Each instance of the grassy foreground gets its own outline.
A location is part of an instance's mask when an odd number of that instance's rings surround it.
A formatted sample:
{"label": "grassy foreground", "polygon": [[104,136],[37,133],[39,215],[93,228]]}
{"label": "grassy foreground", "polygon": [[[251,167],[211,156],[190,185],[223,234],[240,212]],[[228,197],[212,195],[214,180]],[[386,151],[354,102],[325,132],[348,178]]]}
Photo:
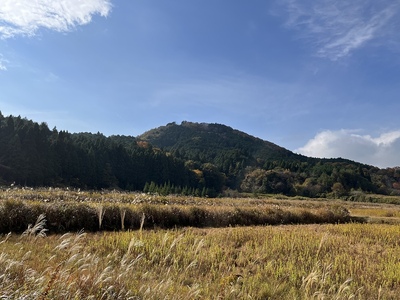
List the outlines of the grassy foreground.
{"label": "grassy foreground", "polygon": [[[266,197],[262,199],[218,199],[175,197],[120,193],[115,191],[88,192],[46,189],[41,190],[19,189],[0,190],[0,229],[4,234],[0,236],[0,299],[300,299],[400,299],[400,206],[385,202],[371,203],[317,200]],[[351,223],[355,219],[367,222],[362,224]],[[67,230],[73,233],[56,234]],[[299,223],[322,223],[304,225]],[[75,233],[84,228],[85,232]],[[331,222],[337,224],[321,224]]]}
{"label": "grassy foreground", "polygon": [[192,228],[169,230],[140,230],[129,232],[53,235],[41,238],[40,230],[28,232],[24,235],[3,236],[0,246],[0,298],[5,299],[383,299],[397,299],[400,294],[400,227],[383,224],[342,224],[338,225],[299,225],[203,229]]}

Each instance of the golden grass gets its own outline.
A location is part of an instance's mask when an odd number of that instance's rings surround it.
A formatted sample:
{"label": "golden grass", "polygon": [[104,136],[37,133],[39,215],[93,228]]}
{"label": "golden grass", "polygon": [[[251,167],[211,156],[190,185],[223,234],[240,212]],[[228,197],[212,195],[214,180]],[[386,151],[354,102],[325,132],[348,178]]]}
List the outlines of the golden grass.
{"label": "golden grass", "polygon": [[[68,213],[76,212],[67,209],[70,203],[87,204],[87,208],[94,211],[94,229],[102,229],[110,224],[110,216],[116,216],[119,232],[79,233],[61,235],[47,234],[44,216],[35,211],[39,217],[22,235],[13,234],[0,236],[0,298],[9,299],[300,299],[398,299],[400,294],[400,226],[385,224],[356,224],[260,226],[213,228],[185,228],[144,230],[148,217],[145,213],[178,212],[188,216],[210,212],[218,218],[226,217],[235,219],[237,214],[242,217],[258,210],[265,212],[280,213],[288,211],[307,219],[309,212],[324,213],[328,210],[348,209],[352,216],[364,217],[372,223],[396,223],[400,220],[399,208],[394,204],[349,202],[334,200],[291,199],[286,197],[257,199],[235,199],[231,198],[215,199],[187,197],[168,197],[112,191],[88,192],[53,189],[34,190],[26,189],[9,189],[0,192],[0,202],[15,206],[13,212],[24,207],[16,204],[20,202],[33,211],[43,204],[65,208]],[[131,210],[137,212],[137,230],[131,232],[127,227]],[[391,198],[391,203],[397,202]]]}
{"label": "golden grass", "polygon": [[41,214],[45,214],[48,220],[48,229],[51,234],[69,231],[77,231],[83,229],[88,232],[93,232],[101,230],[120,230],[139,229],[141,216],[145,214],[144,228],[169,228],[190,226],[197,227],[216,227],[262,225],[325,223],[341,223],[350,221],[349,213],[340,202],[332,200],[328,201],[276,199],[236,199],[228,198],[214,199],[190,197],[166,197],[136,193],[122,193],[114,191],[96,192],[88,192],[53,189],[32,190],[28,189],[8,189],[0,193],[0,232],[5,233],[10,231],[21,232]]}
{"label": "golden grass", "polygon": [[351,209],[351,211],[352,215],[359,216],[381,217],[394,218],[400,218],[400,207],[383,208],[381,207],[367,207],[363,208]]}
{"label": "golden grass", "polygon": [[334,299],[397,299],[400,292],[400,226],[365,224],[345,224],[341,225],[299,225],[209,229],[190,228],[171,230],[155,230],[92,234],[69,234],[62,236],[51,236],[35,239],[13,235],[0,244],[0,297],[32,299]]}

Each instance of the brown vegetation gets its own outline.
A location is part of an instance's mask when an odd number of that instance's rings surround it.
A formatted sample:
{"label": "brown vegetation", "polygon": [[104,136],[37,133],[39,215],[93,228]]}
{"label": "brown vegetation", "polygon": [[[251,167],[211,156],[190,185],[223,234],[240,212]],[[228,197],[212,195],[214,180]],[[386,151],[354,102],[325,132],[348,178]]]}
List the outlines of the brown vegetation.
{"label": "brown vegetation", "polygon": [[68,234],[61,236],[11,235],[4,238],[0,245],[0,296],[7,299],[299,299],[396,299],[399,293],[399,244],[400,232],[398,226],[370,224],[340,224],[336,225],[300,225],[202,229],[193,228],[169,230],[154,230],[93,234]]}
{"label": "brown vegetation", "polygon": [[88,232],[94,232],[100,230],[114,231],[132,229],[138,229],[143,215],[145,216],[144,228],[206,227],[250,226],[255,225],[299,224],[324,223],[341,223],[350,221],[349,213],[345,207],[336,204],[311,207],[282,206],[261,200],[239,200],[215,199],[159,197],[143,194],[131,194],[112,192],[101,194],[77,191],[53,190],[35,190],[15,189],[4,191],[1,196],[3,200],[0,203],[0,232],[22,232],[42,214],[47,217],[49,233],[75,232],[81,230]]}
{"label": "brown vegetation", "polygon": [[[32,190],[28,189],[9,189],[0,193],[0,225],[3,232],[21,232],[0,236],[0,298],[9,299],[300,299],[397,299],[399,292],[400,230],[398,226],[383,224],[345,224],[252,226],[256,224],[267,224],[325,222],[347,221],[355,216],[362,219],[377,218],[396,220],[400,215],[398,206],[385,204],[295,199],[284,197],[277,198],[215,199],[180,197],[163,197],[143,194],[121,193],[116,191],[88,192],[53,189]],[[66,230],[76,232],[62,235],[54,234]],[[84,234],[81,229],[98,232]],[[244,227],[230,227],[235,225],[252,225]]]}

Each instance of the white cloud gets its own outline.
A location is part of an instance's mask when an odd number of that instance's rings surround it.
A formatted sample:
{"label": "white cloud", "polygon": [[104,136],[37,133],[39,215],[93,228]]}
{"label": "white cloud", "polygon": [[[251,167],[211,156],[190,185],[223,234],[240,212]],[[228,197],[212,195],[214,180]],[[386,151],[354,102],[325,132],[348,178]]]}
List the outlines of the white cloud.
{"label": "white cloud", "polygon": [[325,158],[335,158],[340,157],[380,167],[391,167],[400,166],[400,130],[384,133],[379,136],[374,138],[369,135],[358,135],[357,131],[347,130],[331,131],[327,130],[317,134],[314,138],[308,141],[304,146],[294,151],[307,156]]}
{"label": "white cloud", "polygon": [[4,59],[2,54],[0,54],[0,71],[5,71],[7,70],[6,63],[7,63],[9,62],[5,59]]}
{"label": "white cloud", "polygon": [[[397,39],[397,33],[391,30],[393,23],[398,22],[396,16],[400,11],[400,3],[397,1],[385,0],[381,1],[365,0],[339,1],[325,0],[317,1],[288,0],[280,2],[285,4],[287,18],[286,27],[299,30],[300,36],[310,41],[316,48],[317,55],[323,57],[336,60],[349,55],[355,50],[363,46],[370,41],[382,38],[383,39],[389,35],[391,39]],[[383,41],[387,44],[387,38]]]}
{"label": "white cloud", "polygon": [[[46,29],[61,32],[66,32],[72,30],[77,26],[84,25],[90,23],[93,15],[98,14],[104,17],[108,15],[111,9],[111,5],[110,0],[17,0],[0,0],[0,39],[6,39],[18,36],[27,36],[31,37],[37,34],[40,29]],[[6,63],[9,63],[0,55],[0,71],[7,71]]]}
{"label": "white cloud", "polygon": [[91,20],[93,14],[99,14],[106,17],[111,9],[111,4],[109,0],[60,0],[56,1],[52,0],[1,0],[0,11],[0,38],[5,39],[19,35],[28,36],[34,36],[40,28],[44,28],[61,32],[69,31],[78,26],[88,24]]}

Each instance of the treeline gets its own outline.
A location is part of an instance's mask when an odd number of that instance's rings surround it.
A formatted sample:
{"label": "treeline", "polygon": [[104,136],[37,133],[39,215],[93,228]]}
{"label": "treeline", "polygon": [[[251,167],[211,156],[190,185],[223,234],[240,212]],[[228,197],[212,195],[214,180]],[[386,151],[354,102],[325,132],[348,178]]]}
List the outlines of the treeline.
{"label": "treeline", "polygon": [[164,194],[178,194],[215,197],[228,190],[258,194],[266,193],[315,197],[350,197],[355,191],[391,195],[400,195],[400,168],[382,169],[344,159],[317,159],[298,155],[274,144],[251,136],[224,125],[184,122],[180,125],[173,123],[150,131],[137,138],[126,136],[115,136],[107,137],[100,133],[95,134],[89,133],[73,134],[55,129],[50,130],[46,123],[39,124],[25,118],[10,116],[5,117],[0,113],[0,184],[15,184],[25,186],[69,186],[86,189],[119,189]]}
{"label": "treeline", "polygon": [[87,133],[73,134],[55,129],[50,130],[46,123],[39,124],[25,118],[11,116],[5,117],[0,113],[0,183],[27,186],[70,186],[88,189],[118,188],[126,190],[142,190],[147,182],[153,182],[160,186],[169,181],[173,185],[197,189],[201,189],[205,186],[197,180],[196,174],[185,166],[184,162],[153,147],[147,143],[138,142],[134,137],[116,136],[106,137],[100,133],[94,134]]}
{"label": "treeline", "polygon": [[188,196],[202,197],[215,196],[215,190],[211,190],[204,186],[202,189],[198,188],[185,186],[183,187],[174,185],[169,182],[165,182],[165,183],[161,185],[157,184],[153,181],[150,183],[146,183],[144,187],[143,192],[153,194],[164,195],[168,195],[172,194]]}

